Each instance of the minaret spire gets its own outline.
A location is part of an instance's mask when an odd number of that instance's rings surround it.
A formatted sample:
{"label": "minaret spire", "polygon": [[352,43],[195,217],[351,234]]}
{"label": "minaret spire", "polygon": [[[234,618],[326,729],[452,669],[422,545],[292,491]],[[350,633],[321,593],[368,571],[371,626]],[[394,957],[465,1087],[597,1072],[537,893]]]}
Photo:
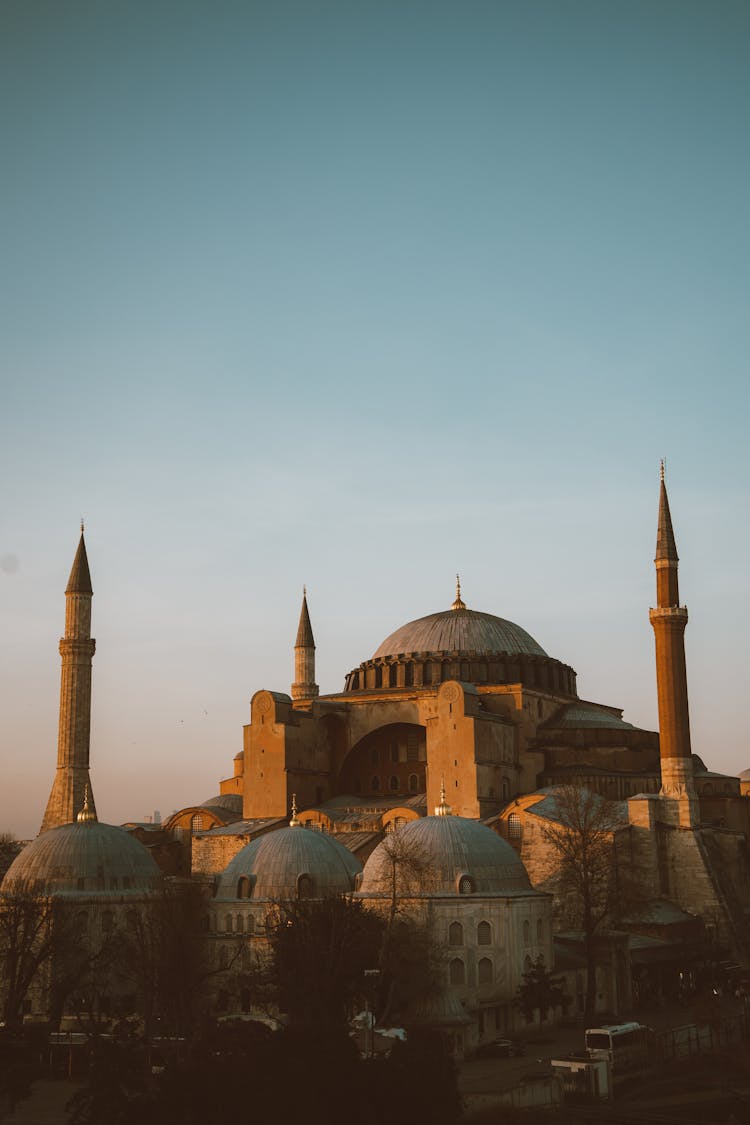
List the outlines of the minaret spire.
{"label": "minaret spire", "polygon": [[295,647],[295,681],[292,685],[291,693],[294,700],[307,700],[317,698],[320,690],[315,682],[315,645],[308,608],[305,585],[303,589],[303,596]]}
{"label": "minaret spire", "polygon": [[688,827],[697,821],[697,802],[694,791],[684,639],[688,616],[687,608],[679,605],[678,558],[665,482],[664,465],[662,460],[660,471],[660,493],[656,553],[655,557],[657,605],[648,614],[654,631],[655,641],[662,783],[661,796],[680,798],[680,823]]}
{"label": "minaret spire", "polygon": [[57,768],[42,825],[42,831],[75,821],[79,811],[85,808],[89,819],[97,817],[89,773],[89,757],[92,660],[96,643],[91,637],[91,606],[93,593],[84,537],[82,531],[65,593],[66,599],[65,633],[58,646],[62,658]]}

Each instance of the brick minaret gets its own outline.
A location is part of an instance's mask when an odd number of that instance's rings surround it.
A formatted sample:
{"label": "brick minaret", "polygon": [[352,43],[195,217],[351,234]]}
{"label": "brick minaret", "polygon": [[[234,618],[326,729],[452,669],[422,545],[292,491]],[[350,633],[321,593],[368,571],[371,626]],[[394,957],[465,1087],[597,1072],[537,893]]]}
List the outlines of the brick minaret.
{"label": "brick minaret", "polygon": [[298,629],[295,645],[295,681],[292,685],[291,692],[293,700],[307,700],[317,698],[320,690],[315,682],[315,644],[306,599],[306,588],[304,590]]}
{"label": "brick minaret", "polygon": [[661,796],[678,799],[681,805],[679,821],[684,827],[697,823],[698,807],[693,782],[684,637],[688,616],[687,608],[679,605],[678,574],[678,559],[664,477],[664,465],[662,461],[657,541],[655,561],[657,584],[657,607],[650,610],[649,617],[654,630],[655,640],[662,787]]}
{"label": "brick minaret", "polygon": [[89,757],[92,660],[96,643],[91,637],[91,606],[93,593],[84,539],[82,523],[80,540],[66,590],[65,636],[60,640],[59,648],[62,659],[57,770],[41,828],[41,832],[74,821],[89,797],[86,806],[94,816],[96,812],[89,774]]}

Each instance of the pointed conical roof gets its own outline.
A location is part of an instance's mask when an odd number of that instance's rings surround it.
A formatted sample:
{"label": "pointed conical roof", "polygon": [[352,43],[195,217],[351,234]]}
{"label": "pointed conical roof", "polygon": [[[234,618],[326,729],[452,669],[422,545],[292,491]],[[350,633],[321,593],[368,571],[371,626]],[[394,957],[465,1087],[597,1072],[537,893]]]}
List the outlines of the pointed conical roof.
{"label": "pointed conical roof", "polygon": [[90,574],[84,538],[83,529],[66,589],[66,594],[74,593],[93,594]]}
{"label": "pointed conical roof", "polygon": [[295,647],[315,648],[315,644],[307,604],[305,590],[303,597]]}
{"label": "pointed conical roof", "polygon": [[655,560],[666,560],[674,562],[679,561],[676,546],[664,477],[662,474],[660,489],[660,494],[657,539]]}

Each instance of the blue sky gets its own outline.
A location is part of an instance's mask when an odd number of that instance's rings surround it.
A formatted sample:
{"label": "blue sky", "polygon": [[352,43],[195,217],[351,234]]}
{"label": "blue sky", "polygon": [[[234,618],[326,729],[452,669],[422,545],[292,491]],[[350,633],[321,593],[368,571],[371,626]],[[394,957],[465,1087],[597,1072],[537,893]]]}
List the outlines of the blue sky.
{"label": "blue sky", "polygon": [[458,569],[468,605],[518,621],[552,654],[576,667],[582,696],[623,707],[630,722],[656,726],[651,605],[659,457],[666,456],[684,599],[692,612],[687,638],[694,748],[717,770],[750,767],[743,702],[748,626],[748,384],[750,11],[744,2],[294,3],[38,3],[5,2],[0,17],[1,236],[0,588],[3,787],[0,824],[26,836],[38,827],[55,766],[62,597],[83,514],[94,583],[95,670],[92,757],[99,815],[113,822],[207,798],[230,771],[255,689],[289,685],[301,586],[308,583],[321,689],[329,692],[401,622],[449,606]]}

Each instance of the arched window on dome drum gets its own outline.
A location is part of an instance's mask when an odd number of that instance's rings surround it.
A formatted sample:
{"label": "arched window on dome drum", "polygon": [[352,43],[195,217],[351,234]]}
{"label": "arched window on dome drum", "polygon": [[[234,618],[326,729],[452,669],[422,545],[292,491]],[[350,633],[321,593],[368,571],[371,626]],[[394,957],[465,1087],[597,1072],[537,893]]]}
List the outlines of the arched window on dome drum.
{"label": "arched window on dome drum", "polygon": [[409,779],[409,790],[412,794],[418,792],[419,781],[417,774],[410,774]]}
{"label": "arched window on dome drum", "polygon": [[246,876],[241,876],[238,881],[237,888],[237,899],[249,899],[251,896],[251,888],[250,879]]}
{"label": "arched window on dome drum", "polygon": [[375,666],[375,687],[380,689],[383,685],[383,670],[382,665]]}
{"label": "arched window on dome drum", "polygon": [[475,890],[475,883],[473,877],[469,875],[460,875],[458,882],[458,893],[464,895],[473,894]]}
{"label": "arched window on dome drum", "polygon": [[520,839],[522,834],[522,827],[520,815],[516,813],[511,813],[508,818],[508,839]]}
{"label": "arched window on dome drum", "polygon": [[204,818],[203,814],[197,813],[192,816],[190,824],[191,826],[191,832],[194,834],[204,830]]}
{"label": "arched window on dome drum", "polygon": [[233,930],[233,918],[231,914],[227,914],[225,917],[225,928],[226,932],[231,933]]}
{"label": "arched window on dome drum", "polygon": [[463,960],[459,958],[453,958],[449,964],[449,979],[451,985],[465,985],[465,966]]}
{"label": "arched window on dome drum", "polygon": [[414,668],[413,664],[410,660],[405,666],[405,686],[413,686],[413,672]]}
{"label": "arched window on dome drum", "polygon": [[389,687],[397,687],[397,670],[398,666],[395,664],[391,664],[389,667]]}
{"label": "arched window on dome drum", "polygon": [[371,791],[375,792],[379,791],[380,787],[380,780],[378,776],[373,776],[371,780]]}
{"label": "arched window on dome drum", "polygon": [[480,945],[490,945],[492,942],[492,933],[490,924],[486,921],[482,921],[478,924],[477,931],[477,943]]}
{"label": "arched window on dome drum", "polygon": [[449,945],[454,947],[463,946],[464,942],[463,927],[461,923],[456,920],[449,925]]}
{"label": "arched window on dome drum", "polygon": [[530,945],[530,923],[527,919],[523,923],[523,941],[524,945]]}
{"label": "arched window on dome drum", "polygon": [[493,980],[493,967],[491,959],[483,956],[478,963],[478,984],[491,984]]}
{"label": "arched window on dome drum", "polygon": [[313,894],[313,880],[311,876],[303,873],[298,875],[297,880],[297,894],[298,898],[311,898]]}
{"label": "arched window on dome drum", "polygon": [[397,775],[391,775],[389,782],[389,787],[391,791],[397,792],[399,788],[399,781]]}

